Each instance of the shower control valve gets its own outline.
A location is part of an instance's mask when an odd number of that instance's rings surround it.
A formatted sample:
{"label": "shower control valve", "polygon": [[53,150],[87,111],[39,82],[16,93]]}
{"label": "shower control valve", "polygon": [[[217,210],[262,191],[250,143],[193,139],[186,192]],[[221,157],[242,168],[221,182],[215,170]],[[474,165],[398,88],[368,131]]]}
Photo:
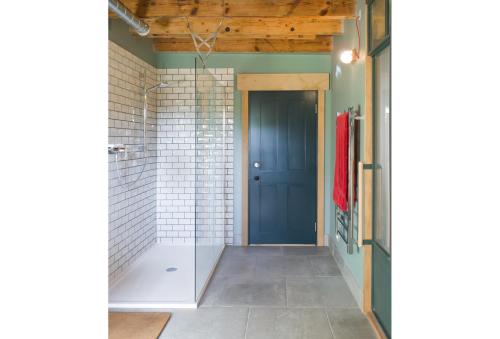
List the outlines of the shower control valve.
{"label": "shower control valve", "polygon": [[108,147],[108,154],[112,154],[125,153],[126,151],[126,146],[122,144],[109,144]]}

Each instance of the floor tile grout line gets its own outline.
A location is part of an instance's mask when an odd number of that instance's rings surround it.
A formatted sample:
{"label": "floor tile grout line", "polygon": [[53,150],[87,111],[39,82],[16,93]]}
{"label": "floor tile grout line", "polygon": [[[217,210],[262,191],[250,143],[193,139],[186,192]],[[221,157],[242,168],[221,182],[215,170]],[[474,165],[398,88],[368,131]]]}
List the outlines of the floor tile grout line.
{"label": "floor tile grout line", "polygon": [[333,339],[337,338],[336,337],[336,336],[333,329],[333,324],[332,324],[326,308],[323,308],[324,311],[327,318],[328,323],[332,334]]}
{"label": "floor tile grout line", "polygon": [[246,339],[247,339],[247,335],[249,323],[251,308],[252,307],[248,307],[247,319],[245,328],[244,337]]}
{"label": "floor tile grout line", "polygon": [[288,300],[287,285],[287,279],[288,279],[285,275],[284,279],[285,285],[285,308],[288,308]]}

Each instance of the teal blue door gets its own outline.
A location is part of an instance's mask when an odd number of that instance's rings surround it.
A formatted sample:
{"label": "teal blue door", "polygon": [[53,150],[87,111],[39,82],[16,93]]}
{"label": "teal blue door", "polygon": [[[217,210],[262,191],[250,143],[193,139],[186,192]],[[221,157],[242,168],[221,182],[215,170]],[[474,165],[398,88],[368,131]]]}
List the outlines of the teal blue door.
{"label": "teal blue door", "polygon": [[248,182],[249,194],[249,244],[315,244],[316,240],[316,148],[317,118],[316,111],[317,91],[277,91],[275,92],[249,92],[249,178]]}

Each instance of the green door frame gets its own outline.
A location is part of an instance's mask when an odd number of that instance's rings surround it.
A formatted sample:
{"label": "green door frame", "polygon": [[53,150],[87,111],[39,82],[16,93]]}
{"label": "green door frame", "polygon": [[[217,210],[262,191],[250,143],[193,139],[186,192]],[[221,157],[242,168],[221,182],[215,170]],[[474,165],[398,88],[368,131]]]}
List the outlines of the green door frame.
{"label": "green door frame", "polygon": [[[368,18],[367,23],[367,29],[369,67],[367,67],[367,76],[370,77],[369,82],[370,86],[366,90],[371,92],[366,96],[370,104],[371,117],[370,121],[371,125],[371,136],[374,140],[371,143],[371,162],[374,163],[374,148],[376,144],[374,141],[376,135],[375,130],[375,123],[373,123],[375,117],[376,97],[376,93],[377,89],[375,84],[376,64],[375,59],[387,48],[391,46],[391,38],[390,34],[391,30],[390,0],[367,0],[367,7]],[[375,297],[375,289],[373,288],[375,259],[376,255],[377,251],[387,258],[391,266],[391,254],[385,250],[383,246],[377,242],[375,235],[374,237],[376,224],[373,220],[370,223],[370,240],[366,243],[370,247],[368,253],[368,260],[365,260],[365,264],[371,266],[364,272],[369,274],[369,280],[365,280],[365,291],[368,287],[369,292],[365,297],[368,297],[368,303],[364,303],[364,311],[372,315],[377,324],[383,331],[385,336],[390,338],[391,334],[390,323],[386,329],[386,326],[374,309]],[[371,25],[372,19],[372,6],[377,1],[385,1],[385,37],[376,45],[372,47],[372,29]],[[369,183],[371,187],[371,202],[368,207],[372,209],[374,205],[375,193],[373,175]],[[389,142],[389,162],[392,163],[391,142]],[[392,210],[392,194],[389,200],[390,214]],[[391,100],[389,96],[389,111],[392,111]],[[392,92],[391,88],[392,84],[389,82],[389,93]],[[371,217],[374,218],[374,213],[370,212]],[[388,186],[391,187],[391,178]],[[391,239],[388,245],[391,247]],[[389,267],[389,275],[390,275],[390,265]],[[389,288],[389,296],[391,291]],[[390,120],[390,126],[392,125]],[[368,286],[366,282],[371,286]]]}

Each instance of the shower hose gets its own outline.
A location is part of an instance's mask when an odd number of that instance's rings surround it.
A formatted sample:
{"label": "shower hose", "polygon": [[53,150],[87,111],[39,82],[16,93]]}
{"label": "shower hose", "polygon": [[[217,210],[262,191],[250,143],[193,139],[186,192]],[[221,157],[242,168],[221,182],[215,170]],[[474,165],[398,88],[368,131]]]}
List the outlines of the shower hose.
{"label": "shower hose", "polygon": [[142,176],[143,172],[144,172],[145,166],[148,161],[147,152],[146,131],[147,109],[148,111],[147,98],[147,91],[148,90],[144,89],[144,95],[143,118],[143,145],[144,161],[142,165],[141,170],[137,178],[131,183],[127,183],[121,173],[118,167],[118,151],[115,155],[115,162],[114,160],[115,170],[118,175],[118,179],[121,186],[126,186],[130,187],[136,184]]}

